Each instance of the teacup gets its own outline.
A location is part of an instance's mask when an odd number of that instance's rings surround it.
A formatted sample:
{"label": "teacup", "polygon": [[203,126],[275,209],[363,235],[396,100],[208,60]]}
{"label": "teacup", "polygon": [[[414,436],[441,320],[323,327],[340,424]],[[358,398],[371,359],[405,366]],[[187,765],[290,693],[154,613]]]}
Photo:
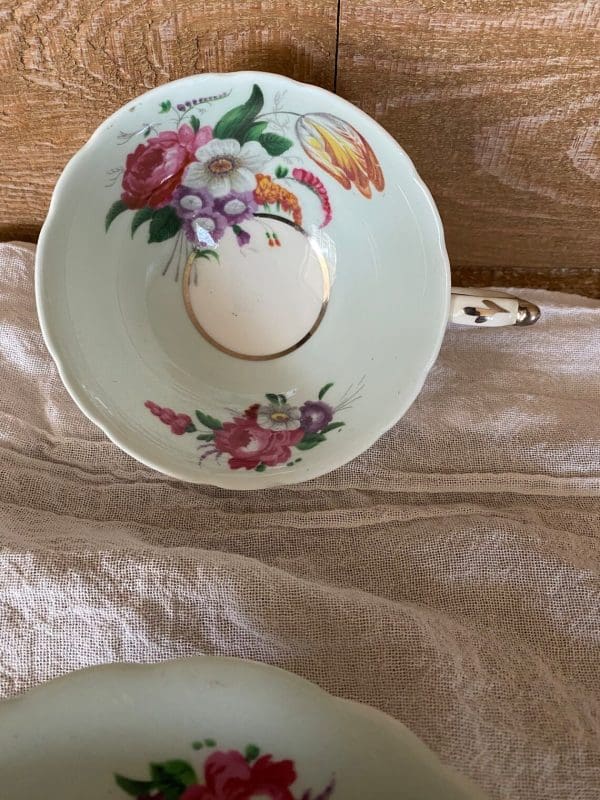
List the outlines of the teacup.
{"label": "teacup", "polygon": [[431,196],[405,152],[375,121],[346,101],[326,91],[266,72],[196,75],[157,88],[132,101],[105,121],[67,166],[57,184],[37,252],[36,293],[42,330],[65,385],[79,406],[119,446],[140,461],[174,478],[235,489],[254,489],[309,480],[352,460],[399,420],[416,397],[437,356],[448,320],[475,327],[532,324],[540,314],[536,306],[499,292],[452,290],[441,222]]}

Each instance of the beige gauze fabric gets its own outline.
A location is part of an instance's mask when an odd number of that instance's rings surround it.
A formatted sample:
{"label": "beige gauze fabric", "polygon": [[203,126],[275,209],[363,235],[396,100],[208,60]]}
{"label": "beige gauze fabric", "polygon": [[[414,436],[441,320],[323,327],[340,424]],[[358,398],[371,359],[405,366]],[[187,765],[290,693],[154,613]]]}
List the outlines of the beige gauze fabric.
{"label": "beige gauze fabric", "polygon": [[600,798],[600,301],[551,293],[523,291],[543,307],[543,320],[531,329],[449,329],[440,356],[420,396],[403,420],[368,452],[349,465],[311,483],[262,492],[236,493],[172,481],[128,458],[80,413],[62,386],[41,338],[33,300],[33,248],[6,244],[0,248],[0,695],[8,697],[70,670],[111,661],[148,662],[195,654],[221,654],[261,660],[298,673],[337,695],[370,703],[404,722],[446,761],[475,779],[492,797],[528,800],[591,800]]}

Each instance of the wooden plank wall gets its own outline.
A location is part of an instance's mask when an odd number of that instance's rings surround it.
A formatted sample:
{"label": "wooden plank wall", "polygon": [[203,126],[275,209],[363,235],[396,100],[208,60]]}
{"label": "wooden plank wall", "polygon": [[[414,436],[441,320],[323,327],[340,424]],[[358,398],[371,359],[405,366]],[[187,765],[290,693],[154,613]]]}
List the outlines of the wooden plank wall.
{"label": "wooden plank wall", "polygon": [[8,0],[0,0],[0,211],[0,239],[34,239],[44,219],[53,185],[69,157],[82,145],[102,120],[134,96],[162,83],[199,72],[255,69],[278,72],[332,89],[335,69],[337,0],[266,0],[262,2],[243,0]]}
{"label": "wooden plank wall", "polygon": [[104,117],[133,96],[160,83],[192,73],[250,68],[279,72],[332,89],[372,114],[400,141],[431,188],[443,217],[456,283],[544,286],[600,296],[600,121],[600,1],[591,0],[262,0],[0,0],[0,239],[35,240],[46,211],[52,187],[62,167]]}
{"label": "wooden plank wall", "polygon": [[442,214],[455,279],[464,283],[533,285],[567,289],[600,296],[600,1],[558,2],[547,0],[392,0],[341,0],[337,91],[375,117],[402,143],[431,189]]}

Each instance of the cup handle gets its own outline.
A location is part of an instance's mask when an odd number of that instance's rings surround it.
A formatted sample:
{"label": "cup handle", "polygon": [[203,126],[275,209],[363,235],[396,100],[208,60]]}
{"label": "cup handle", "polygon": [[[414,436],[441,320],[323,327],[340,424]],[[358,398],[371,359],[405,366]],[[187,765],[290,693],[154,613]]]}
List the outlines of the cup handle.
{"label": "cup handle", "polygon": [[519,326],[532,325],[540,318],[541,312],[539,307],[530,302],[497,290],[475,289],[452,288],[451,293],[450,322],[462,325],[482,327]]}

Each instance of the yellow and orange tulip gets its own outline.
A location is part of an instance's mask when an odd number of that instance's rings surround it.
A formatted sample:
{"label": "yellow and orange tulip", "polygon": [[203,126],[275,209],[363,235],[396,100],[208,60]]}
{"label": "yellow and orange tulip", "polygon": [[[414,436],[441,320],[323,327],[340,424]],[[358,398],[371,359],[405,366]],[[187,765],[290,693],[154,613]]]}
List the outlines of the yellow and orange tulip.
{"label": "yellow and orange tulip", "polygon": [[296,130],[300,143],[309,157],[338,181],[344,188],[349,189],[354,185],[364,197],[368,198],[372,196],[371,184],[376,190],[382,191],[385,184],[383,173],[374,152],[364,137],[350,124],[333,115],[326,113],[312,113],[301,116],[296,123]]}

